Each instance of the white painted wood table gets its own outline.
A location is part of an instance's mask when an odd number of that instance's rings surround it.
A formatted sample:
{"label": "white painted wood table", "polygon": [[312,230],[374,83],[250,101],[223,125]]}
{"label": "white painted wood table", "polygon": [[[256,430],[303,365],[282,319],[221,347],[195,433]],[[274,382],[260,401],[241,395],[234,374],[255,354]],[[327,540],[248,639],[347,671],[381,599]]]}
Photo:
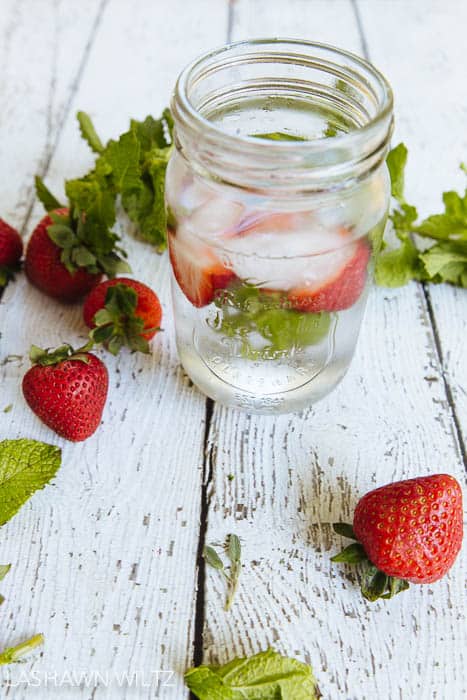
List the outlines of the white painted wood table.
{"label": "white painted wood table", "polygon": [[[11,413],[0,412],[0,438],[35,437],[63,447],[63,465],[53,485],[36,495],[0,532],[0,561],[14,566],[0,587],[7,600],[0,610],[0,646],[7,646],[41,630],[47,635],[43,653],[20,667],[22,675],[36,673],[42,680],[39,687],[18,678],[18,669],[3,669],[1,697],[98,700],[120,698],[186,699],[182,673],[191,664],[253,653],[270,645],[313,664],[324,697],[333,700],[456,700],[467,697],[465,589],[466,547],[446,579],[429,587],[415,587],[391,601],[369,605],[360,598],[354,577],[329,560],[341,543],[330,527],[337,518],[349,519],[357,498],[375,485],[432,471],[449,471],[465,484],[465,440],[467,436],[466,291],[413,284],[399,290],[377,289],[371,296],[356,356],[347,377],[332,395],[301,415],[258,418],[213,405],[192,386],[178,364],[172,332],[167,260],[127,236],[126,241],[135,274],[160,292],[164,307],[166,332],[157,337],[151,356],[124,354],[108,361],[112,386],[101,429],[84,444],[65,443],[43,426],[27,408],[19,390],[30,342],[48,346],[85,337],[78,307],[65,307],[45,298],[20,276],[6,291],[0,303],[0,408],[13,403]],[[93,159],[79,136],[74,114],[79,108],[90,112],[104,139],[124,131],[131,116],[158,115],[167,102],[178,71],[196,54],[227,41],[256,36],[284,35],[330,42],[369,57],[387,75],[395,90],[397,123],[394,144],[403,138],[409,146],[408,194],[424,215],[439,210],[441,190],[465,186],[457,164],[467,157],[467,107],[465,34],[467,18],[466,0],[165,0],[0,0],[0,214],[28,236],[42,209],[34,203],[33,174],[39,173],[60,193],[64,178],[84,173]],[[229,531],[240,534],[245,563],[239,592],[230,614],[223,612],[224,590],[217,576],[206,570],[200,556],[204,542],[220,541]],[[87,670],[102,673],[105,682],[72,687],[67,675]],[[155,671],[175,672],[169,687],[156,689],[155,680]],[[117,686],[115,673],[129,672],[131,686]],[[5,362],[14,353],[24,358]]]}

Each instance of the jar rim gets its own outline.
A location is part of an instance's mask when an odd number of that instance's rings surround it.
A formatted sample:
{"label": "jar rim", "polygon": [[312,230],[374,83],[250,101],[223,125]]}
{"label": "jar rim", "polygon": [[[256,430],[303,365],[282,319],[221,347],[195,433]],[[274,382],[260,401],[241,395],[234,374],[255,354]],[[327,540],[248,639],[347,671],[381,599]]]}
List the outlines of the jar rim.
{"label": "jar rim", "polygon": [[[348,141],[357,134],[365,133],[390,114],[393,108],[393,94],[391,86],[383,74],[369,61],[355,53],[328,43],[282,37],[273,37],[242,40],[226,44],[213,49],[200,55],[185,66],[177,81],[175,91],[186,110],[193,118],[200,121],[205,128],[223,137],[236,142],[243,142],[247,144],[258,144],[258,140],[253,137],[229,133],[201,114],[188,98],[188,86],[190,79],[201,66],[211,59],[219,57],[233,49],[250,46],[254,47],[271,45],[278,46],[282,44],[312,49],[325,50],[337,56],[345,57],[371,74],[383,89],[383,100],[377,114],[366,123],[351,131],[337,134],[334,138]],[[259,141],[260,147],[268,149],[286,150],[321,149],[327,139],[315,139],[303,141]]]}
{"label": "jar rim", "polygon": [[[214,152],[221,146],[234,158],[238,156],[242,161],[237,173],[244,173],[246,155],[259,166],[252,174],[246,186],[251,188],[253,179],[261,180],[262,167],[267,170],[274,159],[281,161],[280,171],[291,185],[300,187],[299,179],[284,173],[288,163],[293,168],[300,167],[301,161],[308,170],[307,183],[313,189],[318,181],[336,182],[352,170],[366,172],[379,165],[386,154],[392,128],[393,93],[388,81],[380,71],[368,61],[354,53],[326,43],[278,37],[242,40],[217,47],[197,57],[184,68],[177,81],[172,100],[172,108],[177,130],[189,132],[197,150],[201,141],[207,146],[199,159],[207,169],[213,171]],[[276,56],[278,64],[284,61],[318,69],[347,79],[372,98],[375,113],[369,115],[365,122],[346,132],[340,132],[332,138],[318,138],[303,140],[268,140],[249,135],[231,133],[204,115],[190,97],[190,89],[220,67],[222,59],[246,63],[264,55],[272,64]],[[322,154],[336,153],[331,165],[325,164]],[[234,176],[224,178],[237,186],[241,183]],[[276,171],[275,180],[280,179],[280,173]]]}

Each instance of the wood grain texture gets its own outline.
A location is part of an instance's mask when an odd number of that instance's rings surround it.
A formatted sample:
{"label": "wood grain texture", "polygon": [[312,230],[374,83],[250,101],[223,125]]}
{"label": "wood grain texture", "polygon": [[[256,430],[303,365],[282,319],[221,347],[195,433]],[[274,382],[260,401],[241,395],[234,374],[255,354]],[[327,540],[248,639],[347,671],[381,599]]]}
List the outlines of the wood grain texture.
{"label": "wood grain texture", "polygon": [[[393,480],[446,469],[465,484],[465,474],[423,289],[413,285],[398,291],[376,290],[371,296],[355,360],[346,378],[331,396],[299,416],[255,417],[215,407],[210,436],[212,475],[209,491],[208,541],[221,541],[228,532],[235,532],[243,539],[245,564],[237,600],[230,614],[223,613],[224,587],[216,572],[207,571],[206,659],[224,661],[234,654],[250,654],[271,645],[313,663],[324,697],[330,700],[374,698],[389,700],[395,698],[426,700],[466,696],[467,682],[463,653],[465,646],[465,603],[466,557],[463,553],[449,576],[434,587],[417,587],[387,604],[370,605],[360,600],[354,577],[344,567],[331,564],[329,559],[342,542],[331,530],[333,520],[350,520],[357,499],[370,488]],[[286,7],[264,1],[252,3],[245,1],[234,4],[233,38],[238,39],[259,34],[301,36],[333,43],[363,53],[363,39],[371,46],[379,41],[379,33],[363,35],[351,2],[291,2]],[[397,26],[401,45],[415,27],[404,20],[404,3],[370,3],[376,16],[382,6],[394,14],[391,26]],[[392,61],[389,32],[385,47],[387,65]]]}
{"label": "wood grain texture", "polygon": [[[464,192],[467,178],[459,169],[459,163],[467,159],[467,132],[461,125],[465,124],[467,112],[466,65],[464,46],[464,35],[467,24],[467,4],[461,0],[445,3],[438,0],[430,0],[426,3],[408,3],[404,10],[404,22],[407,26],[416,27],[416,31],[400,31],[401,13],[396,11],[387,3],[373,3],[366,0],[359,0],[362,27],[366,35],[370,56],[391,81],[396,97],[396,125],[394,143],[404,140],[408,144],[410,157],[407,172],[407,197],[417,204],[421,217],[442,211],[442,191],[453,189]],[[467,362],[465,356],[465,340],[467,336],[467,292],[447,285],[429,285],[427,289],[427,301],[431,308],[438,341],[438,350],[451,401],[451,410],[456,418],[464,456],[467,439]]]}
{"label": "wood grain texture", "polygon": [[[26,358],[7,362],[9,354],[26,354],[31,342],[51,347],[63,340],[79,343],[86,335],[79,307],[62,306],[45,297],[27,283],[23,275],[7,289],[0,306],[1,349],[0,364],[1,408],[13,403],[11,413],[0,412],[0,437],[29,436],[63,446],[63,465],[52,487],[37,494],[2,530],[1,560],[13,563],[12,573],[1,585],[7,601],[2,607],[1,645],[14,643],[39,630],[47,634],[43,656],[28,663],[27,670],[45,674],[88,671],[111,675],[110,687],[66,687],[32,690],[23,685],[5,688],[6,697],[21,700],[32,692],[39,698],[154,698],[158,679],[151,671],[175,671],[172,686],[159,693],[170,700],[186,697],[181,673],[192,663],[197,550],[203,455],[205,400],[192,386],[177,363],[171,320],[167,261],[127,235],[124,241],[135,275],[159,292],[164,309],[163,332],[156,338],[150,357],[123,352],[119,359],[105,357],[110,375],[110,393],[100,430],[87,442],[73,445],[58,438],[38,421],[25,404],[18,385],[29,364]],[[104,139],[125,129],[130,118],[159,113],[169,100],[170,90],[183,64],[212,44],[226,40],[227,3],[200,2],[195,13],[187,12],[184,0],[175,0],[161,17],[161,4],[131,3],[115,0],[106,4],[92,43],[86,46],[98,7],[92,3],[74,11],[73,33],[58,32],[58,45],[47,43],[48,51],[63,54],[68,44],[74,48],[74,69],[66,82],[63,73],[54,87],[50,121],[56,124],[65,113],[64,127],[49,133],[53,147],[46,180],[52,191],[63,192],[63,179],[86,171],[93,159],[79,136],[74,114],[79,109],[90,110]],[[11,104],[11,140],[2,142],[2,173],[10,178],[7,192],[0,193],[2,212],[7,206],[7,194],[29,191],[32,175],[38,169],[42,153],[48,152],[41,130],[22,132],[15,117],[27,110],[27,93]],[[41,81],[41,90],[31,90],[31,109],[46,110],[48,97],[45,86],[53,73],[54,57],[46,54],[31,81]],[[114,672],[140,673],[136,688],[118,687]],[[34,32],[36,17],[22,13],[20,38]],[[35,148],[35,160],[16,162],[22,138],[27,142],[26,153]],[[3,669],[3,679],[20,680],[23,667]],[[11,60],[11,75],[24,67],[15,47]],[[32,212],[30,229],[43,213],[37,205]],[[43,3],[51,12],[54,3]]]}
{"label": "wood grain texture", "polygon": [[[164,332],[156,339],[151,357],[124,354],[117,360],[107,358],[112,384],[101,430],[85,444],[73,445],[59,440],[29,412],[17,387],[28,364],[25,359],[5,361],[9,354],[24,354],[32,341],[49,345],[85,337],[78,307],[64,307],[42,297],[21,278],[9,287],[0,305],[0,437],[32,436],[64,446],[64,464],[53,486],[37,494],[2,531],[0,561],[15,565],[0,589],[7,599],[1,609],[1,644],[8,645],[40,630],[48,637],[43,656],[14,669],[0,669],[0,682],[25,671],[110,673],[110,687],[12,688],[3,683],[2,694],[10,700],[53,697],[107,700],[162,697],[167,700],[187,698],[180,675],[192,661],[195,622],[204,625],[205,660],[223,661],[237,654],[256,652],[270,644],[313,664],[326,700],[425,700],[467,697],[465,604],[466,554],[462,554],[449,577],[431,587],[417,587],[387,604],[366,605],[359,598],[353,574],[328,560],[341,544],[330,528],[335,519],[349,519],[358,496],[379,483],[443,469],[465,481],[454,413],[465,428],[465,292],[431,288],[432,316],[422,289],[415,285],[398,291],[376,290],[371,297],[355,361],[344,382],[328,399],[297,416],[255,417],[215,406],[210,426],[208,460],[203,455],[206,403],[178,367],[171,322],[167,261],[150,253],[147,246],[125,237],[135,274],[160,292],[164,308]],[[103,139],[120,133],[133,115],[157,114],[166,104],[177,73],[195,55],[226,40],[269,35],[287,35],[335,43],[361,53],[366,47],[375,63],[386,71],[396,90],[399,137],[407,139],[412,155],[407,187],[424,213],[436,209],[442,188],[463,184],[455,169],[466,148],[463,125],[462,40],[465,6],[461,1],[416,3],[330,0],[215,0],[128,3],[124,0],[15,2],[3,0],[0,16],[0,95],[7,106],[0,118],[0,154],[2,215],[29,231],[42,214],[38,206],[31,211],[33,173],[46,173],[51,188],[61,193],[63,178],[84,172],[93,160],[79,137],[74,116],[77,109],[89,110]],[[215,572],[207,571],[206,608],[195,621],[196,560],[203,478],[208,477],[205,507],[208,511],[208,541],[221,541],[229,531],[242,536],[245,563],[238,596],[229,616],[222,611],[225,591]],[[176,671],[171,687],[156,690],[151,670]],[[115,672],[139,673],[131,688],[116,686]],[[48,35],[49,41],[31,42],[37,34]],[[433,316],[439,331],[440,345],[433,332]],[[12,402],[14,410],[4,415],[1,409]]]}

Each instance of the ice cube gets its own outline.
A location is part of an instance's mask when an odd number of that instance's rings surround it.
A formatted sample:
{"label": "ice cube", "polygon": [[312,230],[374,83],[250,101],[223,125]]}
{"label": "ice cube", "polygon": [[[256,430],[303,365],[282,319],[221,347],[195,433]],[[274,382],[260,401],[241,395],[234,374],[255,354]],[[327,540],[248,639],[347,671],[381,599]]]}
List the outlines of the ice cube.
{"label": "ice cube", "polygon": [[238,234],[230,236],[222,241],[222,248],[225,254],[230,260],[230,265],[237,276],[254,284],[286,291],[302,284],[312,287],[323,283],[338,273],[354,253],[355,245],[349,244],[350,234],[342,229],[325,229],[312,214],[294,213],[280,213],[256,218],[250,217],[249,226],[240,226]]}

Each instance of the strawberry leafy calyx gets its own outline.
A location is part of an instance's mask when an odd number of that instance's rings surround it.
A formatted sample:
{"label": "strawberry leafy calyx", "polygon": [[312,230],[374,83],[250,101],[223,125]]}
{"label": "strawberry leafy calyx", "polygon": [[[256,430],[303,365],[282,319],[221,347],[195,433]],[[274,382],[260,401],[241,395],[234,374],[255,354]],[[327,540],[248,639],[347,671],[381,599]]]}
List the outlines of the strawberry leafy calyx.
{"label": "strawberry leafy calyx", "polygon": [[116,355],[124,345],[135,351],[149,353],[149,341],[143,336],[160,329],[158,328],[146,328],[143,318],[136,314],[138,295],[135,290],[124,284],[116,284],[107,289],[104,308],[98,310],[93,319],[95,326],[90,333],[91,340],[97,343],[104,344],[111,353]]}
{"label": "strawberry leafy calyx", "polygon": [[347,546],[340,552],[331,558],[332,562],[346,563],[351,565],[359,564],[361,573],[360,580],[360,585],[362,594],[365,599],[371,602],[381,599],[389,599],[393,597],[397,594],[409,588],[409,582],[403,579],[388,575],[376,567],[369,559],[362,544],[358,540],[350,524],[338,522],[333,525],[334,531],[338,534],[344,537],[355,540],[353,543]]}
{"label": "strawberry leafy calyx", "polygon": [[76,360],[81,361],[87,365],[90,361],[88,353],[94,344],[90,341],[84,346],[76,350],[69,344],[64,344],[54,349],[43,349],[35,345],[30,347],[29,357],[33,365],[50,366],[55,365],[67,360]]}
{"label": "strawberry leafy calyx", "polygon": [[61,249],[61,261],[71,275],[79,269],[84,269],[91,274],[105,273],[110,278],[119,273],[132,271],[126,261],[126,252],[118,245],[119,237],[111,229],[116,219],[114,198],[105,184],[105,174],[97,169],[84,179],[66,181],[66,193],[69,201],[67,213],[60,210],[65,208],[48,189],[40,178],[36,176],[35,181],[37,195],[47,211],[53,223],[48,226],[47,232],[52,241]]}

